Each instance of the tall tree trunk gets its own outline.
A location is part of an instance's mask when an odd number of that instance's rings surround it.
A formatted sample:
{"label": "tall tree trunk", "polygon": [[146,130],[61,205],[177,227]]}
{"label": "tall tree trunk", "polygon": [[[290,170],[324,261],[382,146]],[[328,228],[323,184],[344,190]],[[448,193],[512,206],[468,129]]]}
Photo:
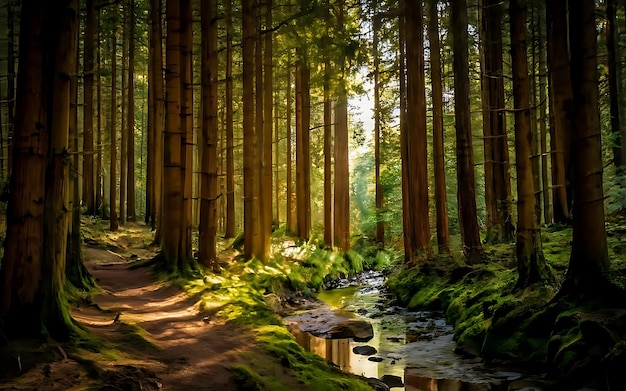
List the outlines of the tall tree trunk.
{"label": "tall tree trunk", "polygon": [[384,197],[381,179],[381,125],[380,86],[380,54],[378,49],[379,43],[379,30],[381,22],[380,17],[377,13],[377,0],[372,1],[373,11],[373,49],[374,71],[374,115],[375,167],[375,196],[376,218],[376,241],[380,246],[384,247],[385,243],[385,226],[383,218]]}
{"label": "tall tree trunk", "polygon": [[233,33],[232,24],[232,3],[227,1],[226,6],[226,78],[225,96],[226,114],[225,136],[226,138],[226,211],[225,238],[231,238],[235,236],[235,211],[234,166],[234,151],[233,110],[233,81],[232,77],[233,59],[232,37]]}
{"label": "tall tree trunk", "polygon": [[[346,253],[350,248],[350,209],[349,186],[349,145],[347,79],[346,59],[343,54],[339,56],[338,63],[341,72],[337,94],[337,101],[335,107],[335,124],[334,161],[335,165],[334,198],[334,227],[333,231],[335,240],[335,245]],[[337,23],[340,27],[345,23],[345,0],[339,0],[337,6],[338,8]]]}
{"label": "tall tree trunk", "polygon": [[473,258],[482,256],[482,249],[477,221],[475,178],[469,95],[469,78],[467,16],[467,9],[465,0],[451,2],[451,22],[452,26],[454,59],[453,64],[454,71],[455,113],[457,145],[456,149],[457,159],[457,170],[459,213],[459,218],[463,250],[466,257]]}
{"label": "tall tree trunk", "polygon": [[103,156],[102,152],[103,148],[102,131],[102,118],[103,114],[102,109],[102,85],[103,81],[102,72],[102,66],[101,53],[102,49],[101,44],[102,31],[101,22],[101,9],[98,10],[97,27],[96,63],[97,65],[97,102],[96,113],[97,123],[95,155],[96,157],[95,182],[95,207],[101,216],[104,212],[103,203],[103,177],[102,172],[103,168],[102,164]]}
{"label": "tall tree trunk", "polygon": [[129,22],[128,61],[128,98],[127,121],[127,153],[128,157],[127,162],[127,221],[135,221],[136,203],[135,180],[135,99],[134,93],[135,85],[134,78],[135,26],[135,0],[129,0]]}
{"label": "tall tree trunk", "polygon": [[324,221],[324,243],[331,247],[333,243],[333,207],[332,188],[333,184],[332,179],[333,144],[332,137],[333,133],[332,112],[332,104],[330,96],[330,74],[331,70],[330,59],[327,57],[324,64],[324,90],[323,105],[324,127]]}
{"label": "tall tree trunk", "polygon": [[128,157],[127,153],[128,137],[129,131],[127,125],[128,112],[131,108],[128,104],[128,75],[127,71],[128,67],[128,59],[129,27],[128,0],[124,0],[122,4],[123,9],[122,30],[121,67],[121,84],[120,137],[119,153],[120,158],[119,167],[119,207],[118,216],[120,225],[124,225],[126,221],[127,178],[127,163]]}
{"label": "tall tree trunk", "polygon": [[218,109],[217,93],[218,85],[218,49],[217,0],[201,2],[201,32],[202,36],[201,49],[202,114],[202,147],[201,194],[201,203],[198,250],[200,263],[215,270],[218,268],[217,257],[217,224],[218,174],[217,155],[218,123],[217,119]]}
{"label": "tall tree trunk", "polygon": [[538,14],[538,29],[539,41],[538,46],[539,56],[539,60],[538,64],[539,68],[539,103],[538,107],[539,113],[539,132],[540,142],[541,164],[542,194],[544,221],[547,224],[552,221],[551,216],[549,187],[548,166],[547,131],[547,82],[547,62],[546,57],[547,55],[545,43],[546,39],[546,4],[540,4]]}
{"label": "tall tree trunk", "polygon": [[489,232],[488,241],[493,242],[509,242],[513,240],[514,232],[511,210],[511,190],[509,170],[509,154],[506,130],[505,99],[504,89],[502,27],[502,10],[503,4],[497,0],[483,0],[481,9],[482,13],[483,69],[482,87],[483,93],[483,130],[485,159],[485,191],[487,215],[487,223]]}
{"label": "tall tree trunk", "polygon": [[517,284],[517,288],[523,288],[538,282],[550,280],[551,275],[542,253],[540,232],[535,213],[536,201],[532,165],[532,152],[531,143],[532,135],[529,85],[526,40],[526,0],[514,0],[509,3],[510,21],[511,31],[513,90],[515,109],[515,142],[517,175],[518,211],[516,250],[519,278]]}
{"label": "tall tree trunk", "polygon": [[187,269],[189,261],[193,259],[192,249],[193,209],[193,141],[193,70],[192,51],[193,41],[191,0],[180,0],[180,81],[181,85],[180,108],[181,152],[182,157],[181,164],[183,183],[183,211],[181,223],[181,238],[179,258],[179,270]]}
{"label": "tall tree trunk", "polygon": [[110,129],[110,159],[109,178],[110,182],[109,187],[109,193],[110,211],[109,215],[111,231],[116,231],[119,227],[118,217],[116,209],[117,195],[117,171],[116,167],[117,159],[117,75],[117,33],[114,29],[111,33],[111,98]]}
{"label": "tall tree trunk", "polygon": [[256,183],[257,187],[254,190],[259,214],[256,228],[257,232],[255,236],[254,250],[254,256],[258,259],[264,261],[267,259],[266,238],[269,234],[266,228],[265,221],[265,211],[267,201],[265,195],[262,184],[264,179],[266,167],[264,166],[265,154],[264,108],[264,91],[263,66],[263,40],[261,36],[261,11],[262,3],[256,0],[254,5],[255,13],[256,28],[255,41],[255,130],[256,140]]}
{"label": "tall tree trunk", "polygon": [[263,126],[263,178],[260,183],[264,184],[261,188],[263,205],[261,206],[262,212],[263,237],[262,250],[263,259],[268,260],[270,252],[272,225],[272,195],[273,173],[272,164],[273,114],[273,36],[271,32],[272,26],[272,0],[265,0],[265,23],[264,44],[263,75],[264,79],[263,86],[264,97],[263,102],[264,119]]}
{"label": "tall tree trunk", "polygon": [[[7,7],[7,95],[7,121],[8,125],[7,134],[7,139],[14,139],[15,123],[15,107],[17,99],[15,85],[16,76],[15,67],[15,16],[15,9],[17,2],[10,1]],[[7,175],[3,178],[9,179],[12,171],[12,161],[13,149],[9,143],[7,143],[7,155],[6,153],[7,163],[6,168],[2,168],[2,175]]]}
{"label": "tall tree trunk", "polygon": [[181,108],[181,60],[180,43],[181,39],[180,26],[180,11],[179,0],[166,0],[166,18],[167,22],[166,45],[166,106],[165,115],[166,121],[164,133],[163,186],[162,222],[158,225],[163,229],[161,237],[161,243],[162,253],[171,268],[175,270],[178,266],[179,257],[182,252],[181,245],[182,226],[184,222],[183,201],[183,195],[184,177],[182,169],[183,159],[182,153]]}
{"label": "tall tree trunk", "polygon": [[606,279],[609,267],[605,221],[603,185],[602,179],[601,134],[597,102],[599,98],[598,83],[595,2],[591,0],[581,0],[576,7],[569,7],[569,24],[578,27],[570,29],[571,55],[571,76],[573,95],[573,133],[572,137],[573,187],[573,237],[571,257],[563,289],[573,288],[572,294],[580,296],[596,293]]}
{"label": "tall tree trunk", "polygon": [[427,4],[428,8],[428,38],[430,42],[430,62],[432,91],[433,113],[433,143],[434,159],[435,181],[435,193],[438,249],[440,254],[450,253],[450,243],[447,204],[446,179],[445,173],[444,150],[443,103],[443,97],[441,63],[438,19],[437,0],[429,0]]}
{"label": "tall tree trunk", "polygon": [[400,10],[398,22],[399,26],[399,65],[398,69],[399,73],[399,85],[400,113],[399,117],[400,127],[400,143],[401,147],[402,175],[401,181],[402,185],[402,196],[403,238],[405,262],[410,265],[414,265],[413,252],[413,241],[411,231],[412,229],[410,216],[408,212],[410,208],[409,195],[408,165],[407,130],[407,112],[406,59],[407,42],[406,38],[406,24],[405,11],[407,7],[406,0],[400,0]]}
{"label": "tall tree trunk", "polygon": [[254,57],[256,29],[254,6],[254,0],[242,0],[242,23],[243,45],[242,49],[243,65],[243,92],[242,96],[243,110],[243,150],[244,160],[243,164],[244,178],[244,249],[246,259],[252,259],[256,254],[255,245],[258,241],[258,227],[259,211],[256,190],[258,188],[256,135],[255,131],[254,98],[255,69]]}
{"label": "tall tree trunk", "polygon": [[20,55],[16,103],[14,143],[15,148],[7,222],[7,238],[0,276],[0,316],[3,322],[3,331],[9,335],[39,336],[49,334],[54,338],[66,338],[70,322],[63,293],[65,278],[65,251],[67,230],[66,207],[67,167],[65,158],[67,154],[70,100],[69,76],[75,68],[77,41],[77,2],[70,1],[50,6],[48,2],[34,0],[22,2],[20,42]]}
{"label": "tall tree trunk", "polygon": [[608,77],[610,105],[610,115],[611,131],[614,136],[613,157],[613,164],[617,167],[624,166],[626,146],[623,146],[624,134],[622,127],[623,120],[620,108],[620,87],[621,83],[618,62],[617,53],[619,53],[618,42],[616,38],[617,33],[615,0],[606,0],[606,12],[607,24],[605,29],[608,60]]}
{"label": "tall tree trunk", "polygon": [[201,203],[200,208],[200,220],[198,248],[198,259],[203,265],[217,269],[217,201],[218,197],[217,190],[217,176],[218,172],[217,161],[217,138],[218,134],[217,119],[217,90],[218,84],[217,67],[218,63],[217,52],[217,0],[203,1],[201,14],[202,20],[202,75],[202,167],[200,187]]}
{"label": "tall tree trunk", "polygon": [[295,223],[293,216],[293,180],[292,175],[293,169],[292,164],[293,160],[292,139],[292,70],[292,51],[288,49],[287,74],[286,105],[286,145],[287,143],[286,152],[287,157],[286,168],[286,221],[287,231],[291,233],[296,233]]}
{"label": "tall tree trunk", "polygon": [[150,0],[150,20],[149,81],[148,87],[150,92],[149,109],[149,132],[152,136],[152,148],[148,149],[150,158],[148,177],[151,178],[148,199],[150,205],[148,209],[152,229],[156,229],[157,219],[160,213],[162,200],[163,150],[163,142],[165,111],[162,45],[162,2],[158,0]]}
{"label": "tall tree trunk", "polygon": [[94,73],[94,34],[95,14],[93,0],[86,0],[86,6],[84,40],[84,57],[83,61],[84,85],[83,136],[83,198],[89,215],[94,215],[96,212],[96,207],[94,193],[94,160],[93,125],[93,95]]}
{"label": "tall tree trunk", "polygon": [[550,133],[553,200],[553,218],[555,223],[567,223],[570,217],[571,199],[571,194],[569,181],[571,176],[570,150],[571,146],[571,135],[573,111],[573,99],[570,74],[570,67],[567,30],[567,0],[554,0],[547,3],[548,37],[547,42],[549,74],[550,100],[552,108],[553,125]]}
{"label": "tall tree trunk", "polygon": [[298,237],[305,240],[309,238],[311,226],[310,174],[310,72],[304,49],[297,49],[296,78],[295,82],[296,86],[296,217],[296,233]]}

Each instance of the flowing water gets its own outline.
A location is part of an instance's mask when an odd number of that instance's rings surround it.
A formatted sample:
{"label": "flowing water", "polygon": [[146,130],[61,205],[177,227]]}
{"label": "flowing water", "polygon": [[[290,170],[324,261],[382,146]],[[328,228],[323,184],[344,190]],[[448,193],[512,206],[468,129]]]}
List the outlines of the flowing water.
{"label": "flowing water", "polygon": [[367,342],[356,342],[351,339],[322,339],[307,333],[295,333],[297,341],[304,347],[337,365],[341,370],[370,378],[382,379],[392,390],[433,391],[473,391],[492,390],[496,391],[531,390],[541,390],[541,376],[533,376],[511,369],[487,367],[481,359],[464,357],[455,353],[455,343],[453,339],[453,327],[447,324],[443,313],[435,311],[407,311],[403,308],[387,305],[389,297],[383,286],[384,276],[376,272],[367,272],[357,278],[335,282],[330,290],[322,291],[317,297],[333,308],[351,312],[366,319],[373,325],[374,338]]}

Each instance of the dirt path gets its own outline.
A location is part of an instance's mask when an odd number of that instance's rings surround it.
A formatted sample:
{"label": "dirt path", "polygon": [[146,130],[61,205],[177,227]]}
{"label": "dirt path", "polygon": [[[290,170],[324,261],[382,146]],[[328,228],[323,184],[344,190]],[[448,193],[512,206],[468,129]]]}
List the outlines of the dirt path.
{"label": "dirt path", "polygon": [[[253,345],[254,338],[250,332],[229,325],[205,312],[200,312],[198,303],[176,288],[158,281],[148,268],[129,269],[132,260],[108,250],[86,246],[84,250],[85,264],[104,291],[93,299],[96,306],[78,308],[73,311],[74,318],[84,325],[95,335],[122,348],[122,356],[101,364],[112,366],[122,365],[142,368],[156,375],[146,382],[155,384],[157,388],[165,390],[236,390],[229,368],[239,361],[239,357]],[[142,257],[152,256],[147,249],[128,247],[125,252]]]}

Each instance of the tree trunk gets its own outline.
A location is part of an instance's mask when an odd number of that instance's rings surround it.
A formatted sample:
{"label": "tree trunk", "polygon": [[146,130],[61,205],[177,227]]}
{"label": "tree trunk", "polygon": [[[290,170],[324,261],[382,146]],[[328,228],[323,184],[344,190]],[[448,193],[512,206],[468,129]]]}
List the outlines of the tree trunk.
{"label": "tree trunk", "polygon": [[183,220],[183,195],[184,177],[182,169],[183,159],[182,153],[181,110],[181,93],[180,8],[178,0],[167,0],[166,5],[167,32],[166,37],[166,94],[167,98],[165,114],[166,122],[164,133],[163,188],[162,221],[159,225],[163,230],[161,237],[161,243],[162,253],[171,268],[176,270],[182,249],[180,249]]}
{"label": "tree trunk", "polygon": [[102,78],[101,41],[102,37],[100,24],[101,20],[101,10],[98,10],[97,29],[97,46],[96,50],[97,76],[97,108],[96,106],[97,122],[96,147],[95,152],[96,159],[95,180],[95,208],[97,209],[97,213],[102,216],[105,208],[102,207],[103,201],[103,187],[102,162],[103,158],[102,151],[103,150],[102,143],[102,118],[103,114],[102,109],[102,90],[103,76]]}
{"label": "tree trunk", "polygon": [[292,51],[288,49],[287,74],[286,105],[286,153],[287,157],[286,168],[286,220],[287,231],[294,234],[296,230],[293,217],[293,180],[292,175],[293,169],[292,164],[293,160],[292,139],[292,85]]}
{"label": "tree trunk", "polygon": [[399,116],[400,130],[400,141],[402,168],[402,176],[401,180],[402,186],[402,212],[404,255],[404,262],[410,265],[414,264],[412,245],[411,224],[410,216],[408,212],[410,208],[409,197],[408,172],[407,130],[407,123],[406,62],[406,20],[405,16],[406,4],[406,0],[400,0],[400,11],[398,20],[399,28],[399,65],[398,69],[399,75],[399,88],[400,112]]}
{"label": "tree trunk", "polygon": [[570,67],[567,30],[567,0],[554,0],[547,3],[548,9],[547,15],[548,25],[547,44],[551,111],[553,119],[550,133],[553,200],[553,218],[555,223],[568,223],[570,218],[571,198],[570,184],[571,172],[570,156],[573,109],[573,100],[570,76]]}
{"label": "tree trunk", "polygon": [[482,256],[482,249],[477,221],[476,198],[474,163],[471,124],[469,94],[468,36],[467,27],[467,9],[465,0],[451,2],[451,22],[452,26],[454,59],[453,63],[454,73],[455,109],[456,133],[457,145],[456,149],[457,159],[457,175],[458,187],[459,219],[464,256],[470,258],[476,258]]}
{"label": "tree trunk", "polygon": [[265,5],[266,9],[265,18],[264,49],[263,68],[263,78],[264,76],[263,89],[264,96],[263,103],[264,118],[263,127],[263,175],[261,188],[263,205],[261,206],[262,212],[263,237],[262,250],[263,260],[268,260],[270,253],[272,227],[272,197],[273,171],[272,167],[273,161],[272,157],[273,123],[273,40],[271,31],[272,27],[272,0],[266,0]]}
{"label": "tree trunk", "polygon": [[110,211],[109,215],[110,223],[110,231],[116,231],[119,227],[118,216],[116,211],[117,195],[117,171],[116,167],[117,159],[117,85],[117,33],[114,29],[111,33],[111,52],[110,56],[111,60],[111,102],[110,125],[110,161],[109,176],[110,184],[109,195]]}
{"label": "tree trunk", "polygon": [[548,281],[552,278],[542,253],[540,232],[535,213],[536,201],[532,165],[532,150],[531,143],[532,135],[529,85],[526,40],[526,0],[512,0],[509,5],[511,33],[513,89],[515,112],[515,142],[517,175],[518,213],[516,248],[519,278],[517,284],[517,288],[523,288],[541,281]]}
{"label": "tree trunk", "polygon": [[405,9],[406,21],[406,66],[407,78],[406,85],[407,113],[407,128],[406,141],[407,153],[406,158],[408,195],[408,209],[403,212],[410,219],[411,251],[411,258],[418,260],[431,255],[429,214],[428,203],[428,164],[426,118],[425,83],[423,48],[424,44],[422,18],[422,7],[410,6]]}
{"label": "tree trunk", "polygon": [[303,49],[298,48],[297,53],[298,58],[296,66],[296,155],[296,222],[297,236],[305,241],[309,238],[311,226],[310,174],[310,111],[310,70]]}
{"label": "tree trunk", "polygon": [[68,223],[67,214],[67,182],[68,169],[67,162],[70,101],[70,75],[76,72],[76,55],[78,35],[78,6],[76,0],[55,4],[35,0],[22,3],[18,84],[16,104],[13,172],[7,220],[7,238],[0,276],[0,313],[3,323],[3,332],[10,336],[51,336],[57,339],[66,339],[72,327],[64,291]]}
{"label": "tree trunk", "polygon": [[381,21],[376,9],[377,1],[372,1],[373,11],[373,45],[374,75],[374,119],[375,177],[375,196],[376,218],[376,241],[383,249],[385,245],[385,226],[383,218],[384,198],[383,189],[381,181],[381,112],[380,97],[381,93],[380,88],[380,54],[378,49],[379,43],[379,30]]}
{"label": "tree trunk", "polygon": [[256,192],[258,188],[256,134],[255,130],[254,91],[255,64],[254,59],[256,28],[254,8],[254,0],[242,0],[242,25],[243,43],[242,47],[243,67],[243,91],[242,95],[243,111],[243,150],[244,160],[243,164],[244,184],[244,248],[246,260],[254,257],[256,253],[255,245],[258,241],[258,225],[259,215],[258,200]]}
{"label": "tree trunk", "polygon": [[231,238],[235,236],[235,216],[234,171],[234,151],[233,110],[233,81],[232,76],[233,60],[232,37],[233,33],[232,24],[232,3],[227,1],[226,6],[226,78],[225,96],[226,114],[225,136],[226,138],[226,211],[225,238]]}
{"label": "tree trunk", "polygon": [[201,2],[201,24],[202,44],[201,58],[202,70],[201,74],[202,90],[202,142],[201,198],[201,203],[198,250],[200,263],[215,270],[218,268],[216,247],[217,243],[217,218],[218,180],[217,153],[218,125],[217,121],[218,103],[217,99],[218,79],[218,56],[217,0]]}
{"label": "tree trunk", "polygon": [[333,184],[332,179],[333,147],[332,134],[333,136],[332,109],[332,104],[330,96],[330,74],[331,70],[330,59],[326,56],[324,66],[323,116],[324,118],[324,221],[324,243],[329,246],[333,246],[333,207],[332,188]]}
{"label": "tree trunk", "polygon": [[193,104],[193,69],[192,52],[193,40],[191,0],[180,0],[180,78],[181,88],[180,103],[181,159],[181,165],[183,185],[183,210],[181,224],[181,238],[179,258],[179,270],[186,270],[189,266],[188,262],[193,259],[192,249],[193,209]]}
{"label": "tree trunk", "polygon": [[573,94],[573,128],[572,142],[573,182],[573,238],[571,255],[563,289],[573,288],[572,293],[579,296],[594,294],[602,287],[609,271],[609,265],[605,224],[603,184],[602,179],[601,134],[597,102],[599,98],[598,83],[595,2],[591,0],[581,0],[576,7],[569,7],[569,24],[577,27],[570,30],[571,54],[571,78]]}
{"label": "tree trunk", "polygon": [[96,207],[94,193],[94,156],[93,133],[93,96],[94,74],[94,34],[95,14],[93,0],[86,0],[86,6],[84,40],[84,57],[83,62],[84,84],[83,135],[83,197],[87,210],[87,214],[92,215],[96,214]]}
{"label": "tree trunk", "polygon": [[127,161],[128,157],[127,153],[128,137],[128,129],[127,124],[128,112],[131,108],[128,104],[128,76],[127,69],[128,59],[129,25],[128,0],[124,0],[122,4],[123,9],[122,28],[121,68],[121,101],[120,120],[121,124],[120,128],[119,161],[119,207],[118,216],[120,225],[125,225],[126,221],[127,178]]}
{"label": "tree trunk", "polygon": [[[349,145],[347,79],[346,61],[343,53],[338,60],[338,64],[341,72],[337,94],[337,100],[335,106],[335,123],[334,158],[335,168],[334,172],[335,176],[334,187],[334,227],[333,231],[335,240],[335,245],[346,253],[350,248],[350,230],[349,165]],[[337,23],[340,27],[344,24],[345,0],[340,0],[337,5],[338,9]]]}
{"label": "tree trunk", "polygon": [[493,243],[503,242],[507,243],[513,240],[514,232],[510,205],[511,199],[511,191],[509,169],[509,155],[506,124],[503,64],[502,55],[503,51],[502,36],[502,3],[497,0],[484,0],[481,9],[482,13],[483,69],[482,87],[483,93],[483,130],[485,159],[485,191],[488,235],[487,240]]}
{"label": "tree trunk", "polygon": [[[264,116],[264,95],[263,62],[263,40],[261,36],[261,1],[255,1],[255,22],[256,27],[255,42],[255,122],[256,148],[256,174],[257,178],[256,182],[257,186],[254,191],[259,214],[256,228],[257,232],[254,245],[255,249],[254,256],[258,259],[264,261],[267,259],[266,238],[269,234],[265,224],[265,209],[267,205],[264,188],[266,187],[263,182],[266,168],[264,165],[265,155],[265,139],[266,135],[264,129],[265,125]],[[269,201],[271,203],[271,197]]]}
{"label": "tree trunk", "polygon": [[136,204],[135,179],[135,102],[134,92],[135,86],[134,78],[135,26],[135,0],[129,0],[129,22],[128,61],[128,79],[127,77],[128,89],[127,128],[127,156],[127,221],[135,221]]}
{"label": "tree trunk", "polygon": [[620,92],[619,87],[621,84],[617,53],[619,53],[618,42],[616,38],[617,33],[615,0],[606,0],[606,13],[607,23],[605,31],[606,35],[608,75],[610,110],[610,114],[611,132],[614,136],[613,155],[613,164],[617,167],[624,166],[626,146],[623,146],[623,137],[622,125],[623,119],[621,115],[620,104]]}
{"label": "tree trunk", "polygon": [[428,38],[430,42],[430,62],[432,91],[433,113],[433,141],[435,180],[435,190],[437,233],[437,241],[440,254],[446,254],[450,252],[450,243],[448,219],[444,147],[443,106],[443,96],[439,34],[437,0],[430,0],[427,2],[428,10]]}

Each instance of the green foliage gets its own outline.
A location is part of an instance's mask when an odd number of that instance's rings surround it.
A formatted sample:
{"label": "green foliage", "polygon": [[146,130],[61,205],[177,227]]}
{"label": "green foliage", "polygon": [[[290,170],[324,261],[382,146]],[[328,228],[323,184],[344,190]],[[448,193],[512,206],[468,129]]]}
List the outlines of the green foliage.
{"label": "green foliage", "polygon": [[614,173],[614,175],[604,175],[604,187],[605,203],[608,214],[614,214],[626,209],[626,171],[621,170]]}

